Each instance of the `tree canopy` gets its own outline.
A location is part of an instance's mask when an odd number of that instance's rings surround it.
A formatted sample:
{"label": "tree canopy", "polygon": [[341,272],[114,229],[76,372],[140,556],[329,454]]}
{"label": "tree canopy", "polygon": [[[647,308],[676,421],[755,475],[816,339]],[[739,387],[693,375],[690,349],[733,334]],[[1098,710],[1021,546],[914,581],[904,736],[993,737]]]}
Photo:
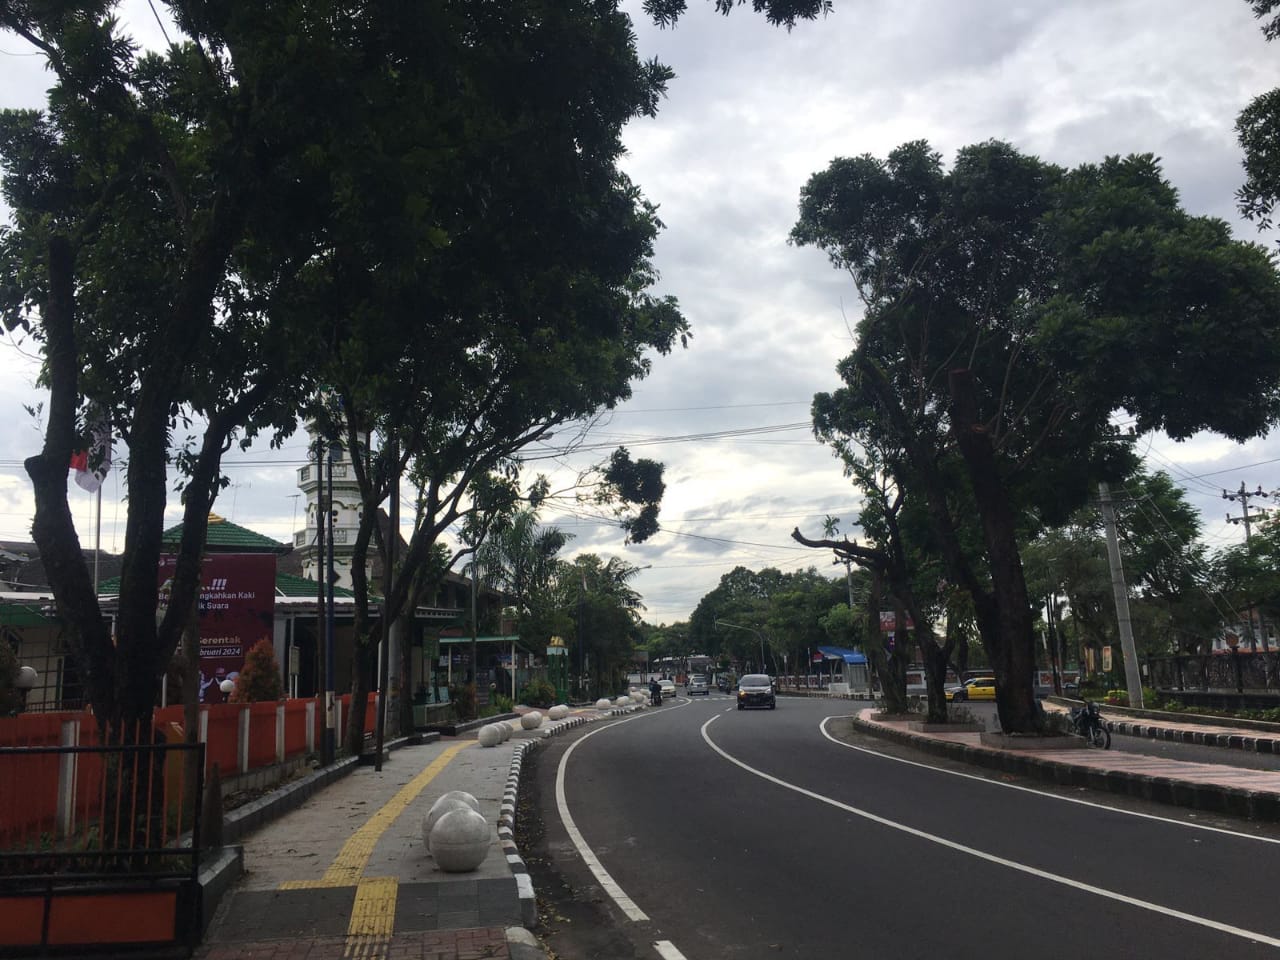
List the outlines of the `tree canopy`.
{"label": "tree canopy", "polygon": [[[1187,214],[1151,156],[1113,157],[1067,171],[994,141],[963,148],[949,171],[928,144],[918,140],[895,149],[884,161],[871,156],[835,160],[804,187],[793,243],[818,246],[850,274],[866,306],[854,352],[838,366],[846,387],[814,398],[817,429],[892,454],[898,484],[925,503],[949,579],[972,595],[978,627],[998,681],[1001,724],[1009,732],[1039,728],[1032,687],[1035,637],[1017,542],[1044,524],[1060,522],[1087,499],[1097,481],[1123,476],[1134,461],[1112,418],[1127,412],[1137,431],[1160,429],[1179,439],[1208,428],[1239,440],[1265,431],[1280,412],[1280,281],[1265,249],[1233,240],[1224,221]],[[957,482],[973,510],[958,511],[951,490]],[[1246,335],[1257,348],[1243,357],[1235,345]],[[965,541],[982,545],[975,558]]]}

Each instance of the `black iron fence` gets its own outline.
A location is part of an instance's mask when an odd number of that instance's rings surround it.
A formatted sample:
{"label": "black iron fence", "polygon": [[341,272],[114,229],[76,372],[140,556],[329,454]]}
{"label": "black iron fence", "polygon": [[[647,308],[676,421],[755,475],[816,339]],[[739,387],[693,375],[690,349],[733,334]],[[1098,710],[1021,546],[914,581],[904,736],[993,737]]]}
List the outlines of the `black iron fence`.
{"label": "black iron fence", "polygon": [[1184,691],[1280,691],[1280,652],[1247,652],[1238,650],[1229,654],[1188,655],[1154,658],[1149,661],[1150,685],[1158,689]]}
{"label": "black iron fence", "polygon": [[7,919],[0,927],[0,956],[82,955],[95,950],[147,947],[195,946],[202,926],[198,883],[203,756],[201,744],[146,742],[87,746],[30,745],[0,747],[0,911]]}

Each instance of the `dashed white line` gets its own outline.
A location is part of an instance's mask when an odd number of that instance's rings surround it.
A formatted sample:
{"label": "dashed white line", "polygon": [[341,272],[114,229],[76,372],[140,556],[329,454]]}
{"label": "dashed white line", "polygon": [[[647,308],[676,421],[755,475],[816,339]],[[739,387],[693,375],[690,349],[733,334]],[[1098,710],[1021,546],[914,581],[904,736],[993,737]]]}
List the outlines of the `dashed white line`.
{"label": "dashed white line", "polygon": [[687,960],[684,956],[675,946],[671,941],[655,941],[653,945],[655,949],[664,960]]}

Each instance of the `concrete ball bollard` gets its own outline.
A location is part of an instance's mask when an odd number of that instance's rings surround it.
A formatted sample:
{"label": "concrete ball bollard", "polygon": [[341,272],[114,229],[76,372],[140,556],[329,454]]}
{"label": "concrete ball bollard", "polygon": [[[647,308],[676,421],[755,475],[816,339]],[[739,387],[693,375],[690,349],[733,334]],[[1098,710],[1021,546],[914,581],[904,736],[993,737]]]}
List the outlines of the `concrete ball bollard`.
{"label": "concrete ball bollard", "polygon": [[595,704],[595,709],[602,710],[607,710],[612,706],[612,702],[607,698],[599,698]]}
{"label": "concrete ball bollard", "polygon": [[503,741],[509,740],[513,735],[514,731],[510,723],[510,722],[504,720],[496,723],[501,732]]}
{"label": "concrete ball bollard", "polygon": [[541,725],[543,718],[541,713],[537,711],[532,711],[523,715],[520,720],[522,729],[527,730],[532,730],[536,729]]}
{"label": "concrete ball bollard", "polygon": [[487,724],[478,731],[477,737],[479,742],[482,747],[495,747],[504,740],[502,733],[497,724]]}
{"label": "concrete ball bollard", "polygon": [[558,721],[563,719],[568,716],[569,712],[568,706],[564,704],[557,704],[550,708],[548,715],[551,720]]}
{"label": "concrete ball bollard", "polygon": [[442,871],[455,873],[475,871],[484,860],[491,844],[491,829],[487,820],[479,813],[465,806],[448,811],[436,822],[431,830],[428,843],[437,865]]}
{"label": "concrete ball bollard", "polygon": [[456,790],[445,793],[435,801],[423,821],[422,828],[424,842],[430,851],[430,835],[434,826],[443,815],[455,809],[469,809],[479,814],[479,802],[473,795],[464,791]]}
{"label": "concrete ball bollard", "polygon": [[642,703],[646,700],[646,695],[637,691],[630,692],[630,699],[636,703]]}
{"label": "concrete ball bollard", "polygon": [[619,707],[626,707],[632,702],[630,696],[618,696],[615,701],[615,705]]}

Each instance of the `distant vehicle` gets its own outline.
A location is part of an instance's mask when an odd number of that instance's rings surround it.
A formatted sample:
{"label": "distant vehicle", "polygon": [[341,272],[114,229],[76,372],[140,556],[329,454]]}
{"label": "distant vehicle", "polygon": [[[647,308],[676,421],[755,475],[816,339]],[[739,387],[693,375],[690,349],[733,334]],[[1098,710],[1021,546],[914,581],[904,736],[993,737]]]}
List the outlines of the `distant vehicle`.
{"label": "distant vehicle", "polygon": [[731,674],[721,674],[718,679],[717,684],[717,688],[720,692],[729,693],[735,689],[736,685],[734,678]]}
{"label": "distant vehicle", "polygon": [[948,687],[945,692],[946,700],[951,701],[984,700],[995,700],[995,678],[988,676],[971,677],[962,684]]}
{"label": "distant vehicle", "polygon": [[751,707],[766,707],[770,709],[776,709],[776,698],[772,681],[768,675],[746,675],[739,681],[737,697],[737,708],[741,710]]}
{"label": "distant vehicle", "polygon": [[661,694],[664,699],[676,697],[676,686],[673,680],[664,678],[658,681],[661,687]]}
{"label": "distant vehicle", "polygon": [[709,696],[709,687],[707,678],[702,675],[690,675],[686,683],[686,695],[691,697],[696,695]]}

